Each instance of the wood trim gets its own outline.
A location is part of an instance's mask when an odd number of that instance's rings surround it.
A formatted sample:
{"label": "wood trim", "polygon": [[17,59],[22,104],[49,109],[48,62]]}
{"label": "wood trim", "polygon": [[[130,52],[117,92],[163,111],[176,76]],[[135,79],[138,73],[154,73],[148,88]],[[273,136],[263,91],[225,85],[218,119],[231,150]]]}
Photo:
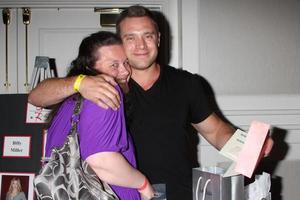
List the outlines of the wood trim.
{"label": "wood trim", "polygon": [[36,8],[43,8],[43,7],[47,8],[51,7],[60,8],[65,8],[70,7],[68,8],[85,7],[93,7],[101,5],[101,6],[106,7],[112,6],[125,7],[136,4],[139,4],[147,6],[154,6],[156,7],[162,5],[167,5],[168,1],[169,0],[144,0],[141,4],[141,1],[135,0],[120,1],[114,0],[107,1],[91,0],[86,1],[82,0],[53,0],[55,1],[41,0],[34,1],[26,0],[2,0],[0,3],[0,8],[2,7],[19,8],[25,7]]}

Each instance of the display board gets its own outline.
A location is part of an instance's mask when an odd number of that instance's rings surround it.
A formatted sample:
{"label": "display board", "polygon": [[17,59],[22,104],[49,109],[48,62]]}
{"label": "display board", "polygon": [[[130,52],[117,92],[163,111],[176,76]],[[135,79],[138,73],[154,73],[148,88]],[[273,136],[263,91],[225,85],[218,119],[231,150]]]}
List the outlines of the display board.
{"label": "display board", "polygon": [[[41,168],[41,157],[43,156],[44,142],[44,136],[47,124],[40,120],[45,117],[43,109],[30,106],[27,101],[28,94],[4,94],[0,96],[0,148],[0,182],[2,190],[10,184],[9,178],[19,177],[24,186],[32,185],[27,181],[31,182],[34,176]],[[29,198],[27,199],[32,199],[32,192],[29,186],[29,191],[26,192]],[[6,193],[7,192],[1,190],[1,200]],[[22,182],[25,176],[27,182]]]}

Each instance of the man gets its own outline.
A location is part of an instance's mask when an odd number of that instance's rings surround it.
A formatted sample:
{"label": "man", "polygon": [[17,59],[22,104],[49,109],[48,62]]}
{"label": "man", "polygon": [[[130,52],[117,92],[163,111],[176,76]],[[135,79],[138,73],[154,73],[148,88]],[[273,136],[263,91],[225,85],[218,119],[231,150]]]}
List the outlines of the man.
{"label": "man", "polygon": [[[122,39],[126,55],[131,66],[132,72],[131,78],[128,83],[129,91],[126,98],[129,103],[127,114],[127,119],[136,149],[138,168],[147,175],[151,183],[166,183],[167,199],[172,200],[192,199],[192,165],[188,153],[187,130],[191,124],[211,145],[220,150],[234,132],[234,128],[219,118],[209,107],[201,83],[196,75],[167,66],[160,65],[156,60],[160,43],[160,35],[157,24],[151,12],[143,7],[139,6],[132,6],[121,13],[117,23],[117,33]],[[38,106],[47,106],[59,102],[74,92],[73,88],[75,77],[67,79],[52,79],[44,81],[30,93],[29,101]],[[79,92],[85,97],[104,107],[109,107],[117,109],[119,100],[114,89],[110,84],[115,84],[112,78],[106,76],[85,78],[80,87]],[[265,152],[268,153],[272,147],[271,143]],[[116,80],[125,84],[127,80]]]}

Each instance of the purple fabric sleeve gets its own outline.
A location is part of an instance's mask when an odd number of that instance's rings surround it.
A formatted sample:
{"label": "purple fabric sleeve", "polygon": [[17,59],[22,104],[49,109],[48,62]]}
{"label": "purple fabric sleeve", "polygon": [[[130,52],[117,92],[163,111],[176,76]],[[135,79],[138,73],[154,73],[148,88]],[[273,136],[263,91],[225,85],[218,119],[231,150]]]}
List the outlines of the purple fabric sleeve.
{"label": "purple fabric sleeve", "polygon": [[127,133],[126,131],[125,122],[122,109],[121,108],[115,111],[111,109],[104,109],[100,107],[88,100],[84,100],[82,110],[80,117],[79,127],[81,155],[84,160],[89,156],[96,153],[103,152],[122,152],[128,149]]}

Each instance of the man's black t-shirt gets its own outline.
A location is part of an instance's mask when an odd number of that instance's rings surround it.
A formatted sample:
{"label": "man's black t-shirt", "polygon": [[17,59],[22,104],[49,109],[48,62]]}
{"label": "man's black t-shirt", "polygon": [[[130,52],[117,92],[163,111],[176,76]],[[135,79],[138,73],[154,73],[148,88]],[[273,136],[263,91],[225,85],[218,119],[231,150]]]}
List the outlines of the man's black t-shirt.
{"label": "man's black t-shirt", "polygon": [[126,111],[129,128],[131,134],[136,148],[136,152],[138,168],[149,178],[151,184],[160,183],[166,183],[167,199],[172,200],[176,199],[185,200],[192,199],[192,164],[190,159],[187,139],[188,129],[191,123],[199,123],[211,114],[211,110],[208,105],[206,97],[199,76],[191,73],[168,66],[162,66],[160,70],[160,75],[158,79],[151,88],[146,91],[133,80],[129,82],[130,91],[128,97],[129,106]]}

